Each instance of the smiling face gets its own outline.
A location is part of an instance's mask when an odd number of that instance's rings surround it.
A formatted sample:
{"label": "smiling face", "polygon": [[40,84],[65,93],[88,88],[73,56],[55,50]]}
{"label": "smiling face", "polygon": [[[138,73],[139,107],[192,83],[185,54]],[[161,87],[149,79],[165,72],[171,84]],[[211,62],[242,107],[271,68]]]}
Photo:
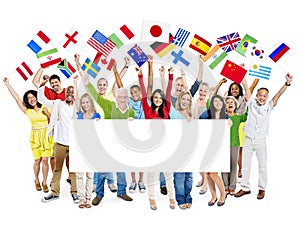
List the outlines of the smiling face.
{"label": "smiling face", "polygon": [[213,105],[216,111],[218,111],[222,109],[224,103],[222,102],[224,101],[218,98],[214,98],[213,103]]}
{"label": "smiling face", "polygon": [[260,106],[266,104],[266,100],[267,102],[269,92],[265,89],[262,89],[258,90],[258,91],[256,95],[256,100],[259,106],[260,104]]}
{"label": "smiling face", "polygon": [[97,87],[98,89],[99,95],[104,96],[106,93],[108,87],[108,83],[106,79],[102,78],[100,78],[97,83]]}
{"label": "smiling face", "polygon": [[191,98],[189,94],[185,94],[181,96],[182,97],[178,99],[179,101],[180,107],[184,110],[189,108],[191,104]]}
{"label": "smiling face", "polygon": [[199,99],[201,100],[205,100],[208,92],[208,86],[204,85],[200,85],[199,92]]}
{"label": "smiling face", "polygon": [[139,88],[135,86],[130,88],[130,93],[132,98],[136,103],[136,101],[140,101],[141,99],[141,92]]}
{"label": "smiling face", "polygon": [[128,100],[129,98],[128,93],[126,89],[120,89],[122,90],[118,90],[117,93],[116,102],[118,106],[122,111],[126,110],[128,104]]}
{"label": "smiling face", "polygon": [[153,102],[156,107],[160,107],[158,106],[162,105],[163,101],[163,99],[161,95],[161,93],[160,95],[157,91],[153,96]]}
{"label": "smiling face", "polygon": [[237,84],[233,84],[230,89],[230,91],[233,97],[235,97],[235,98],[239,96],[240,92],[240,89],[238,85]]}
{"label": "smiling face", "polygon": [[178,95],[183,91],[184,87],[183,79],[180,77],[181,78],[177,78],[176,82],[175,80],[174,91],[174,95]]}
{"label": "smiling face", "polygon": [[234,113],[236,108],[236,104],[235,102],[232,98],[228,98],[226,101],[226,111],[228,114],[232,114]]}
{"label": "smiling face", "polygon": [[66,90],[66,103],[69,104],[73,103],[74,101],[74,90],[73,86],[69,86]]}
{"label": "smiling face", "polygon": [[59,81],[59,80],[55,78],[56,79],[51,79],[50,81],[50,85],[51,87],[54,91],[55,92],[57,93],[61,91],[62,90],[61,85],[61,81]]}
{"label": "smiling face", "polygon": [[33,107],[35,107],[37,104],[37,99],[33,94],[29,93],[27,96],[28,103]]}
{"label": "smiling face", "polygon": [[91,107],[91,103],[89,98],[85,96],[84,95],[81,99],[81,106],[84,112],[86,112],[90,111]]}

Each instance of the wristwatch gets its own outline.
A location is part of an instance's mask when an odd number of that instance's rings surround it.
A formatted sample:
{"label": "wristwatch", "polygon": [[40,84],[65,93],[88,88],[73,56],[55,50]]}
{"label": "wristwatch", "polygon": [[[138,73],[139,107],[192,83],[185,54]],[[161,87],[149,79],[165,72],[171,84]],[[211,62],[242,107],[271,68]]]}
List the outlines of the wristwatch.
{"label": "wristwatch", "polygon": [[291,86],[291,83],[287,83],[287,80],[285,83],[286,86]]}

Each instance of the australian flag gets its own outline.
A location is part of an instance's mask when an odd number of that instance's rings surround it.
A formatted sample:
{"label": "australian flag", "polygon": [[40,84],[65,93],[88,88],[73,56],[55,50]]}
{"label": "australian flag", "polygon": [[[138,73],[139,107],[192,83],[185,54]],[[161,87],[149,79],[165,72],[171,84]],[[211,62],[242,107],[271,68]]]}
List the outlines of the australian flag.
{"label": "australian flag", "polygon": [[140,68],[148,59],[148,57],[147,56],[137,44],[136,44],[127,52],[130,56],[136,63]]}
{"label": "australian flag", "polygon": [[216,40],[219,46],[227,53],[234,50],[237,46],[240,43],[241,39],[238,33],[239,32],[235,32],[230,34],[217,38],[217,40]]}

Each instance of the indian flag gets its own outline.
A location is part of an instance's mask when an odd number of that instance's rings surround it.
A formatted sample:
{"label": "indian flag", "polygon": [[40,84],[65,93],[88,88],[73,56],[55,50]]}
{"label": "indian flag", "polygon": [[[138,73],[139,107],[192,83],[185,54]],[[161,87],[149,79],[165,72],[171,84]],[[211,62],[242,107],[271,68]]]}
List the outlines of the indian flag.
{"label": "indian flag", "polygon": [[227,53],[224,51],[223,50],[219,45],[215,45],[202,59],[208,65],[210,69],[215,69],[217,65],[218,65],[227,57]]}
{"label": "indian flag", "polygon": [[54,48],[43,52],[41,52],[36,55],[40,62],[41,67],[44,68],[60,63],[63,60],[59,57],[57,48]]}

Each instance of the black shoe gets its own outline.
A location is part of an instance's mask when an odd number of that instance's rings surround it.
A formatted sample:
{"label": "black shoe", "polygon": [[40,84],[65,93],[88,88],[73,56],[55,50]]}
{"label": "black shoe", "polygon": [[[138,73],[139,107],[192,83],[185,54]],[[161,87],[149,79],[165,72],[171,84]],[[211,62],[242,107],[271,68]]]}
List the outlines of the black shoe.
{"label": "black shoe", "polygon": [[71,186],[71,179],[67,178],[69,179],[66,179],[66,180]]}
{"label": "black shoe", "polygon": [[166,186],[161,186],[160,189],[161,194],[166,195],[167,195],[167,190]]}
{"label": "black shoe", "polygon": [[118,195],[116,196],[126,201],[132,201],[133,199],[129,196],[126,194],[122,194],[124,195]]}
{"label": "black shoe", "polygon": [[55,200],[59,199],[59,196],[54,196],[52,193],[42,198],[41,201],[45,203]]}
{"label": "black shoe", "polygon": [[217,202],[217,198],[216,197],[215,201],[210,201],[208,202],[208,206],[212,206]]}
{"label": "black shoe", "polygon": [[75,204],[78,204],[80,201],[77,194],[71,194],[73,201]]}

